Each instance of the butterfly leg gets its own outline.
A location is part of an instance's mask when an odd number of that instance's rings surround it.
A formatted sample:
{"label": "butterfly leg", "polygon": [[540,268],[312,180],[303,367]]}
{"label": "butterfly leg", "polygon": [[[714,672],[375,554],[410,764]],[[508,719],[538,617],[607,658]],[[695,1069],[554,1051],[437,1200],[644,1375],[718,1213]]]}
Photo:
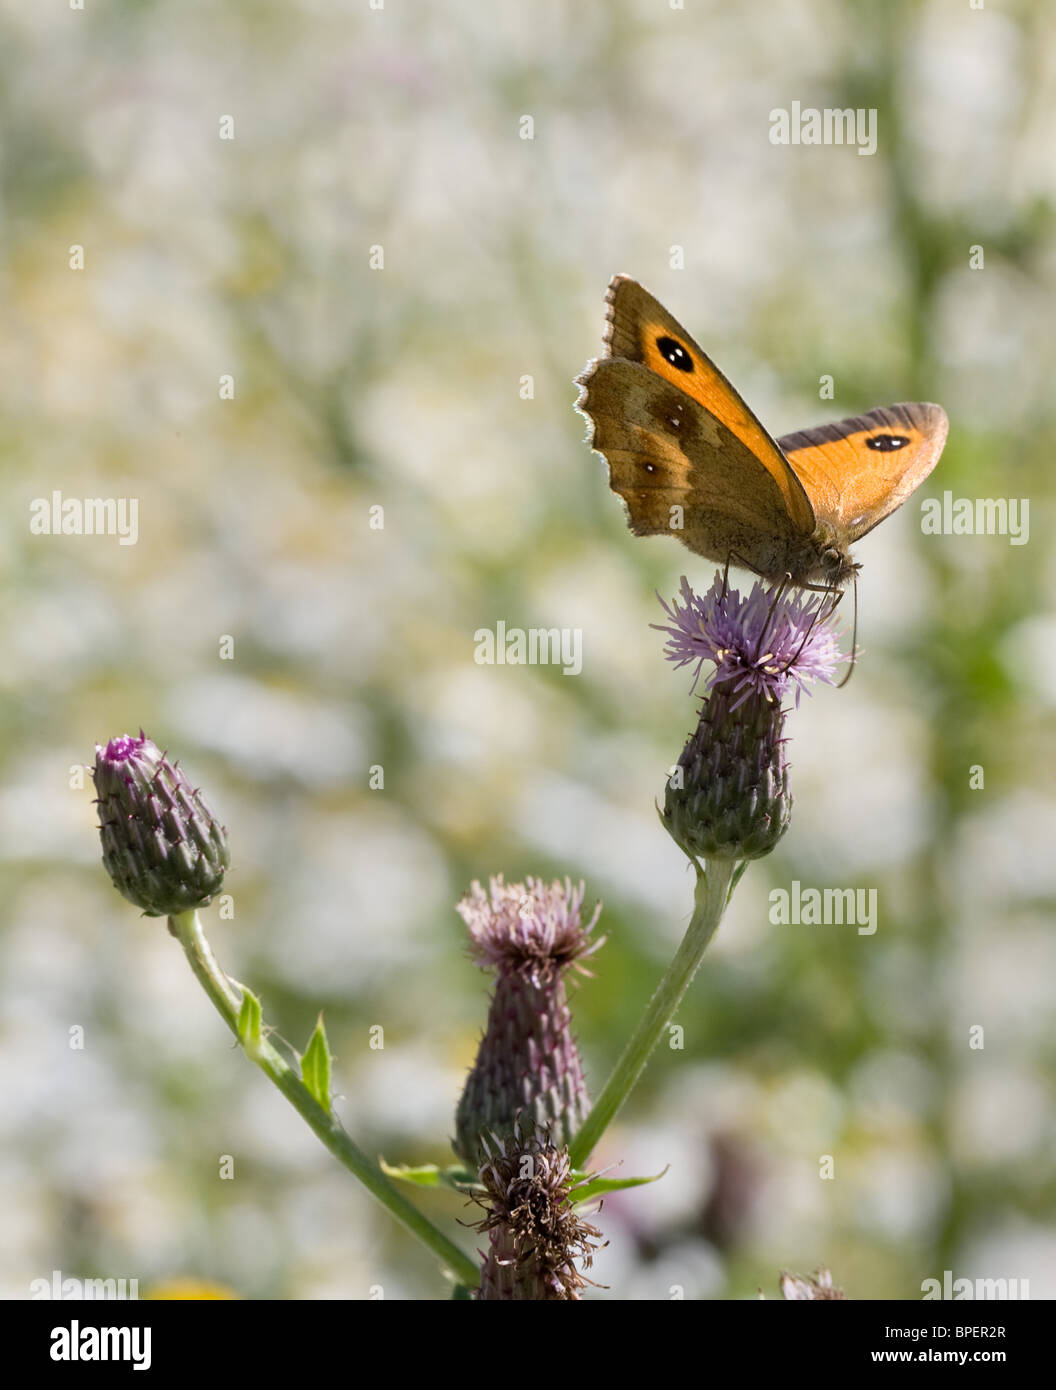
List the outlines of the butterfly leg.
{"label": "butterfly leg", "polygon": [[776,608],[792,583],[792,574],[786,573],[778,584],[771,590],[772,600],[766,619],[760,632],[759,640],[754,659],[757,663],[760,659],[763,647]]}
{"label": "butterfly leg", "polygon": [[728,581],[730,564],[738,563],[751,573],[758,575],[762,574],[736,551],[728,551],[725,565],[722,590],[720,596],[720,602],[725,600],[729,587]]}
{"label": "butterfly leg", "polygon": [[[824,602],[818,607],[799,647],[786,666],[786,670],[796,663],[807,645],[815,628],[819,622],[828,620],[834,614],[842,599],[844,591],[830,587],[824,590],[817,589],[828,594],[831,600],[827,608]],[[855,619],[854,630],[856,638],[857,622],[857,607],[855,603]],[[850,670],[847,676],[836,688],[841,688],[849,678]],[[852,641],[852,669],[854,645]],[[857,596],[855,578],[855,601]]]}
{"label": "butterfly leg", "polygon": [[832,598],[827,610],[824,601],[819,605],[798,649],[789,662],[789,666],[793,665],[798,660],[809,641],[817,624],[821,621],[826,621],[833,615],[843,596],[843,591],[830,589],[826,591]]}
{"label": "butterfly leg", "polygon": [[719,602],[723,603],[727,596],[729,589],[729,569],[734,557],[731,551],[727,557],[723,577],[723,582]]}

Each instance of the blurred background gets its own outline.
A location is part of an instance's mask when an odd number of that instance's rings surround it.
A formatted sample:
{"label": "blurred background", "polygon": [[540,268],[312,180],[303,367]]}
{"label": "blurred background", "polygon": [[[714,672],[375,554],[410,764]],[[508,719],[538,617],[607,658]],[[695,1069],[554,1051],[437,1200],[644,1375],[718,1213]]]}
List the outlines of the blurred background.
{"label": "blurred background", "polygon": [[[650,626],[684,574],[705,589],[714,569],[665,538],[633,539],[575,411],[573,378],[600,348],[606,282],[630,272],[669,305],[776,435],[898,400],[939,400],[953,422],[944,458],[920,494],[860,545],[859,667],[846,690],[822,689],[789,718],[796,811],[778,853],[751,866],[679,1016],[686,1048],[659,1053],[596,1158],[664,1181],[606,1201],[595,1299],[775,1297],[778,1271],[828,1265],[852,1298],[919,1298],[925,1278],[1029,1278],[1031,1298],[1056,1296],[1054,1129],[1056,562],[1051,537],[1056,294],[1052,136],[1056,12],[1039,2],[809,0],[497,4],[91,2],[84,11],[0,0],[3,330],[0,339],[3,934],[0,940],[0,1291],[25,1298],[31,1279],[62,1275],[212,1280],[247,1298],[447,1298],[436,1263],[361,1192],[232,1042],[163,927],[118,898],[102,870],[90,791],[77,783],[97,741],[142,728],[183,762],[230,828],[235,919],[204,918],[221,963],[262,995],[267,1020],[299,1047],[324,1008],[342,1117],[357,1142],[392,1162],[449,1162],[453,1111],[487,1008],[487,979],[468,960],[455,902],[474,878],[571,875],[602,901],[607,943],[572,1003],[589,1080],[598,1091],[688,921],[693,884],[653,809],[698,707]],[[498,623],[582,629],[583,671],[474,664],[474,632]],[[805,886],[877,888],[879,928],[769,925],[768,892],[799,879]],[[54,493],[139,498],[139,538],[30,535],[30,506]],[[919,497],[1030,498],[1030,537],[921,535]],[[771,109],[876,107],[878,151],[770,144]],[[454,1238],[475,1249],[461,1198],[440,1191],[420,1200]]]}

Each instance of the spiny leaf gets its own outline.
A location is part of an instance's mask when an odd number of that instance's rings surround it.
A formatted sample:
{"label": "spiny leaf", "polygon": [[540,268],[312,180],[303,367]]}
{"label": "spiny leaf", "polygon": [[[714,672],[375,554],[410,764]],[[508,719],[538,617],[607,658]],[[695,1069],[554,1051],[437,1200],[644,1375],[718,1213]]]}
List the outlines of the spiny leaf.
{"label": "spiny leaf", "polygon": [[[668,1164],[660,1173],[651,1176],[620,1178],[609,1178],[599,1177],[583,1183],[583,1185],[574,1189],[570,1196],[572,1203],[578,1204],[592,1199],[611,1191],[621,1190],[651,1183],[657,1181],[665,1175],[669,1168]],[[586,1175],[575,1175],[581,1179]]]}
{"label": "spiny leaf", "polygon": [[388,1165],[382,1157],[378,1163],[386,1175],[397,1180],[406,1181],[419,1186],[430,1187],[446,1186],[461,1190],[477,1184],[477,1174],[461,1166],[455,1166],[443,1169],[435,1165]]}
{"label": "spiny leaf", "polygon": [[331,1107],[331,1058],[321,1012],[301,1061],[301,1069],[302,1079],[310,1092],[328,1114]]}
{"label": "spiny leaf", "polygon": [[241,1005],[237,1024],[240,1041],[247,1050],[254,1051],[259,1048],[261,1040],[261,1027],[262,1017],[260,1000],[247,988],[243,987]]}

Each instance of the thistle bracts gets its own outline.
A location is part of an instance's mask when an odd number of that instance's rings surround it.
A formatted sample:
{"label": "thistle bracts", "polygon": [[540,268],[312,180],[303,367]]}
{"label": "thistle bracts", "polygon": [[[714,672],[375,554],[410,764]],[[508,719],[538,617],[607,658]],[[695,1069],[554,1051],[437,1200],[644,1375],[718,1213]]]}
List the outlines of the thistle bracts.
{"label": "thistle bracts", "polygon": [[513,1139],[519,1119],[526,1134],[538,1125],[558,1148],[565,1147],[588,1113],[590,1104],[574,1039],[563,976],[570,967],[586,973],[579,961],[602,944],[589,938],[600,908],[584,924],[582,920],[583,885],[574,889],[569,881],[547,885],[531,877],[523,884],[505,884],[501,876],[491,879],[489,894],[476,882],[457,907],[469,930],[472,954],[479,966],[497,972],[485,1033],[456,1111],[455,1151],[474,1169],[487,1155],[486,1143]]}
{"label": "thistle bracts", "polygon": [[226,833],[177,764],[171,762],[141,731],[139,737],[124,736],[110,740],[106,747],[97,746],[93,773],[99,810],[103,862],[116,889],[149,916],[167,916],[205,906],[221,888],[229,860]]}
{"label": "thistle bracts", "polygon": [[667,784],[662,819],[666,828],[688,857],[748,860],[770,853],[789,825],[792,805],[782,733],[783,717],[781,707],[753,697],[738,703],[729,685],[716,686],[702,705],[698,726],[688,741]]}

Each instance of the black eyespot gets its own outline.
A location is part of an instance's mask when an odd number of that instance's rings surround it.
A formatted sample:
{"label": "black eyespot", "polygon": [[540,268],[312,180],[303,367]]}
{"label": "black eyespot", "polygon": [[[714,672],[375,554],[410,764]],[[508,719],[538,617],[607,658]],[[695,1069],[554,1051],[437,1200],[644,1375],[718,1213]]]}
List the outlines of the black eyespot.
{"label": "black eyespot", "polygon": [[689,373],[694,370],[693,360],[688,352],[675,340],[667,336],[661,336],[656,339],[656,347],[665,359],[673,366],[682,371]]}
{"label": "black eyespot", "polygon": [[910,443],[909,437],[889,434],[879,434],[868,438],[865,442],[867,447],[874,450],[884,452],[895,451],[904,447]]}

